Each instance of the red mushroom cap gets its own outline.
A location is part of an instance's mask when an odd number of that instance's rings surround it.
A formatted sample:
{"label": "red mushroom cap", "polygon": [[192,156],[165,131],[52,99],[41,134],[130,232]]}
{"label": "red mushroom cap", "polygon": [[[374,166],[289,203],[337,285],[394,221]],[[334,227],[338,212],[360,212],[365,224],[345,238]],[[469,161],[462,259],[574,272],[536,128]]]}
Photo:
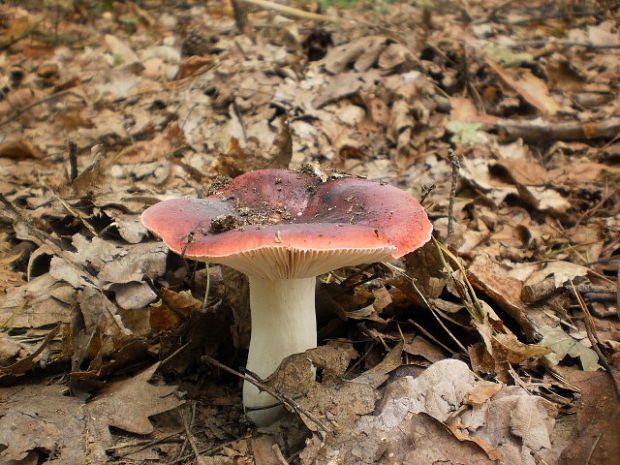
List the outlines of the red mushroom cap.
{"label": "red mushroom cap", "polygon": [[[284,170],[259,170],[239,176],[218,193],[203,199],[178,199],[163,201],[147,209],[142,216],[142,221],[147,228],[162,238],[171,250],[197,260],[226,264],[245,273],[269,279],[310,277],[344,266],[349,266],[400,257],[418,248],[431,238],[432,227],[423,208],[415,198],[402,190],[386,184],[350,177],[323,182],[315,176]],[[218,232],[219,219],[232,224]]]}

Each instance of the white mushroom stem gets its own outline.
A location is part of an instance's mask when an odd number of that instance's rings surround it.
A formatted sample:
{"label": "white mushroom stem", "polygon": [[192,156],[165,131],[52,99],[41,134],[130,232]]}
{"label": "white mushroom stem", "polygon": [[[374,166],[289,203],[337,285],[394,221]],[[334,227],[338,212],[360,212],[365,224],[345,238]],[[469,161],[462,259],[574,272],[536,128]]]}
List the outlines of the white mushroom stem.
{"label": "white mushroom stem", "polygon": [[[277,368],[282,360],[291,354],[303,352],[317,346],[317,336],[315,306],[315,290],[316,278],[270,280],[249,276],[251,317],[251,339],[247,364],[247,369],[264,379],[270,376]],[[282,407],[259,409],[279,402],[266,392],[260,392],[255,386],[246,381],[243,387],[243,403],[249,417],[257,426],[265,426],[274,422],[283,412]]]}

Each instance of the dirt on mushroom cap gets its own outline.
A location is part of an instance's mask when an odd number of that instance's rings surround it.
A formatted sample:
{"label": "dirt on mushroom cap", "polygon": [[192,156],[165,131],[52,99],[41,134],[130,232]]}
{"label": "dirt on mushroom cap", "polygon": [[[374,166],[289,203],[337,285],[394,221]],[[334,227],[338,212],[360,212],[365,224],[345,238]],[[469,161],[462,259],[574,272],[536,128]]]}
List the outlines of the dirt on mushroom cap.
{"label": "dirt on mushroom cap", "polygon": [[[363,256],[368,250],[383,249],[382,259],[397,258],[417,248],[430,239],[432,227],[422,207],[414,197],[401,190],[389,185],[358,178],[344,177],[323,182],[315,175],[284,170],[258,170],[235,178],[228,186],[217,193],[204,199],[179,199],[162,202],[148,209],[142,217],[145,225],[164,240],[172,250],[200,260],[221,262],[227,256],[244,254],[263,248],[288,248],[293,252],[315,250],[356,251]],[[372,260],[380,259],[372,252]]]}

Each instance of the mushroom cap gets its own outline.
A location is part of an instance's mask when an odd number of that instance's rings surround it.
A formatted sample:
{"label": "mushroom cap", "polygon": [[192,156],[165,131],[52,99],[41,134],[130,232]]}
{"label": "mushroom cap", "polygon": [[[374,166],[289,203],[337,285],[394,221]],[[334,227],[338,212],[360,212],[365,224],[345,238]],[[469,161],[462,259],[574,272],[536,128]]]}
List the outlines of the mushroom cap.
{"label": "mushroom cap", "polygon": [[193,259],[227,265],[247,274],[267,279],[279,279],[312,277],[343,266],[350,266],[398,258],[420,247],[431,238],[432,226],[422,206],[413,196],[393,186],[364,179],[348,177],[322,182],[317,176],[285,170],[258,170],[239,176],[219,192],[204,199],[176,199],[164,201],[149,207],[142,215],[143,224],[163,240],[172,251]]}

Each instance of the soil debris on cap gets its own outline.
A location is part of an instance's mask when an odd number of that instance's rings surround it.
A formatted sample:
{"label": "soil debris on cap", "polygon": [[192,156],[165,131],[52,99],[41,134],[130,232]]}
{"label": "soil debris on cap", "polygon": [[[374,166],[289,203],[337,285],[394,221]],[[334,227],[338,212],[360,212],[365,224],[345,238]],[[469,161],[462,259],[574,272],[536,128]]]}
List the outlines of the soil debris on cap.
{"label": "soil debris on cap", "polygon": [[208,197],[209,196],[216,194],[227,188],[230,183],[232,182],[232,178],[227,176],[222,176],[218,175],[208,187],[206,192]]}
{"label": "soil debris on cap", "polygon": [[212,219],[210,227],[209,232],[214,233],[220,233],[240,228],[246,223],[242,218],[232,215],[228,215],[224,214],[215,217]]}

